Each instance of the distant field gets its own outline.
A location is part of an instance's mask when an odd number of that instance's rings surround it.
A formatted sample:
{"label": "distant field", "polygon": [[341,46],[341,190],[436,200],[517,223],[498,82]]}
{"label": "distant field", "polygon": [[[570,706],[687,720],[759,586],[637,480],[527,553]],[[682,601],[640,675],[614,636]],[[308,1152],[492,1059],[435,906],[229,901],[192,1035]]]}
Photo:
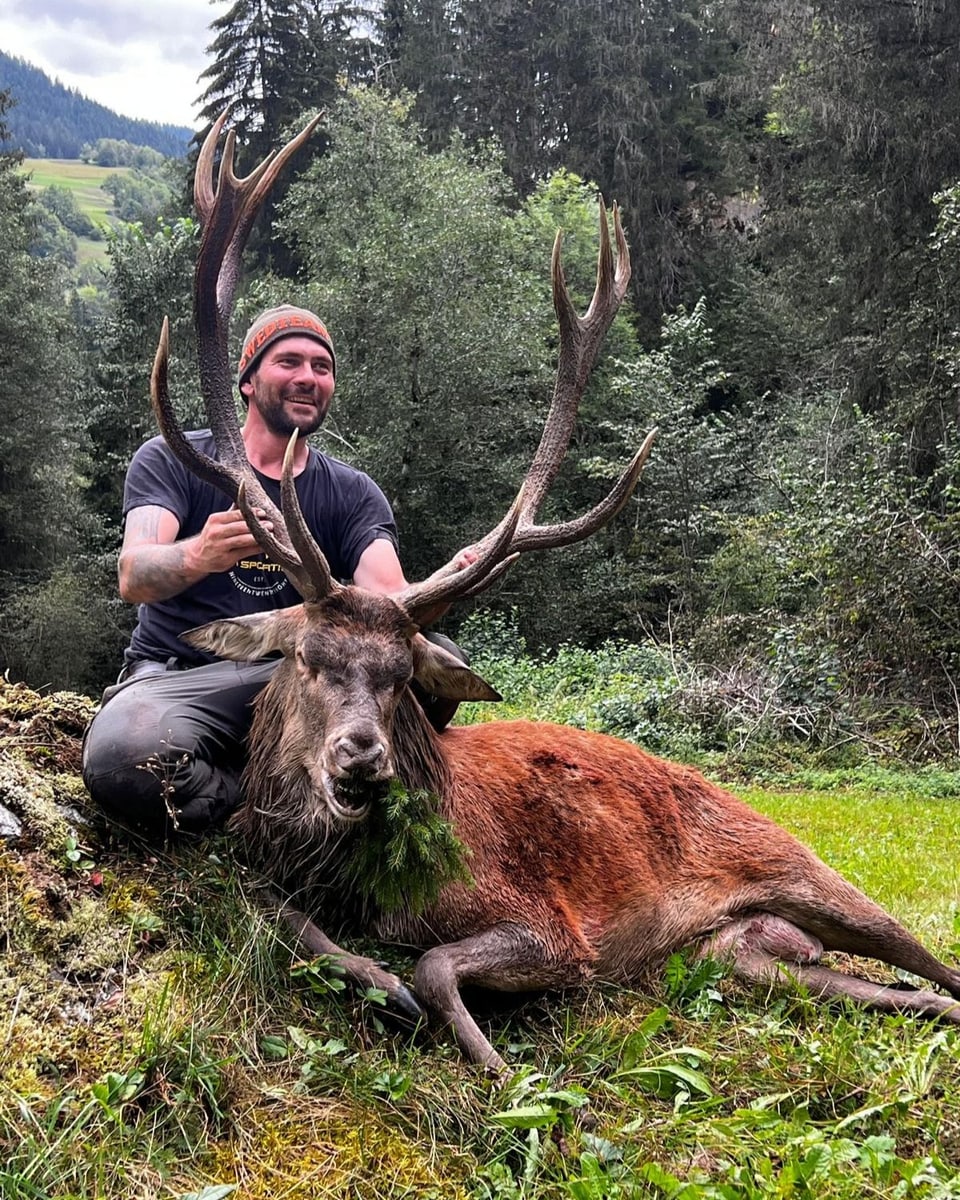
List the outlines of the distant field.
{"label": "distant field", "polygon": [[[79,206],[96,224],[112,228],[115,223],[110,214],[113,202],[109,194],[101,190],[101,184],[111,174],[128,175],[132,169],[125,167],[108,168],[91,165],[78,160],[26,158],[23,165],[30,186],[38,190],[55,185],[70,189]],[[80,238],[78,246],[78,263],[103,260],[106,255],[106,242]]]}

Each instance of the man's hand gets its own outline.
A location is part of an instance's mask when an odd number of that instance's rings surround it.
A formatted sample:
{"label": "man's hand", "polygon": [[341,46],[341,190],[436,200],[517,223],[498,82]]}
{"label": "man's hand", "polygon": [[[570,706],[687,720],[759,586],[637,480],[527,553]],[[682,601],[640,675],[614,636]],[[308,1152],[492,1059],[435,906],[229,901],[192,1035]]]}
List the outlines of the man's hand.
{"label": "man's hand", "polygon": [[[228,571],[243,559],[260,552],[258,544],[248,529],[245,518],[235,506],[225,511],[211,514],[204,526],[194,539],[187,539],[192,542],[190,558],[197,569],[206,574]],[[263,521],[266,531],[272,531],[272,521]],[[265,515],[264,510],[256,509],[256,515],[262,519]]]}

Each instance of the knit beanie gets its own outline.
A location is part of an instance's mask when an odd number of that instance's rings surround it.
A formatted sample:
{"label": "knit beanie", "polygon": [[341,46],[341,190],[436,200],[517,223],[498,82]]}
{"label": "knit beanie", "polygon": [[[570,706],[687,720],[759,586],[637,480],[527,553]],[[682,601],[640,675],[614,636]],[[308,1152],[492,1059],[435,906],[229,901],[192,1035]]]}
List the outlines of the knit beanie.
{"label": "knit beanie", "polygon": [[310,311],[290,305],[282,305],[264,311],[257,316],[244,337],[238,369],[237,384],[242,385],[253,371],[265,350],[276,341],[286,336],[305,336],[313,338],[327,349],[332,359],[334,376],[336,371],[336,361],[331,337],[325,325]]}

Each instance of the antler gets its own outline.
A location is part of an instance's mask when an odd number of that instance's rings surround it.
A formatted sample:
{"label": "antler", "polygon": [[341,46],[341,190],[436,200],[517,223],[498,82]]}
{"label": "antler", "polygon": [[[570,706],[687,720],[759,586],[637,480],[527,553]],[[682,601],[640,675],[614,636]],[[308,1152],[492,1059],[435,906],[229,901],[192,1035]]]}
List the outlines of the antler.
{"label": "antler", "polygon": [[[316,600],[339,587],[301,514],[293,481],[293,437],[285,455],[281,492],[282,506],[291,526],[267,495],[247,459],[233,401],[227,335],[242,251],[255,217],[281,170],[313,131],[320,117],[243,179],[234,174],[235,133],[227,134],[216,187],[212,179],[216,150],[227,116],[226,111],[211,128],[199,155],[195,179],[195,200],[203,235],[195,271],[194,302],[201,390],[219,459],[206,457],[184,436],[170,405],[167,389],[168,323],[164,322],[151,381],[153,405],[163,436],[186,467],[233,497],[261,547],[276,560],[306,600]],[[410,585],[397,597],[415,623],[423,625],[453,600],[475,595],[492,585],[523,552],[567,545],[586,538],[613,518],[630,497],[648,456],[656,430],[651,432],[617,483],[600,503],[577,519],[550,525],[537,525],[536,517],[566,454],[581,399],[599,349],[627,290],[631,264],[617,206],[613,207],[616,265],[610,243],[606,207],[599,201],[600,244],[595,292],[585,315],[578,316],[571,302],[561,263],[562,236],[558,233],[552,254],[552,289],[560,331],[560,351],[553,399],[539,445],[515,501],[501,522],[477,543],[475,561],[460,569],[461,552],[423,582]],[[274,532],[267,531],[257,515],[259,508],[273,524]]]}
{"label": "antler", "polygon": [[622,229],[618,206],[612,206],[617,259],[614,267],[605,204],[599,200],[600,244],[595,291],[586,313],[578,317],[568,293],[561,260],[562,233],[556,234],[551,265],[554,305],[560,328],[560,348],[553,400],[538,447],[515,502],[504,519],[475,545],[477,559],[464,569],[457,568],[462,551],[424,581],[410,585],[398,598],[415,622],[428,622],[429,615],[453,601],[480,593],[496,581],[522,552],[568,545],[590,536],[615,516],[633,492],[651,448],[657,430],[650,432],[624,473],[605,498],[590,511],[573,520],[550,525],[537,525],[536,516],[559,470],[569,444],[582,395],[600,347],[624,297],[631,274],[629,251]]}
{"label": "antler", "polygon": [[[247,459],[236,412],[228,351],[228,330],[244,245],[260,207],[286,164],[312,133],[321,117],[316,117],[279,152],[272,153],[246,177],[238,178],[234,172],[235,134],[232,130],[226,136],[216,186],[213,179],[216,150],[229,112],[224,112],[211,128],[199,153],[195,176],[195,202],[203,232],[194,274],[194,308],[200,387],[218,456],[216,460],[198,450],[183,432],[170,404],[167,383],[169,351],[169,324],[165,318],[151,378],[151,399],[160,430],[176,456],[195,474],[225,491],[238,504],[261,547],[279,563],[305,600],[316,599],[330,591],[332,579],[325,561],[321,570],[315,554],[298,555],[280,511],[273,504]],[[275,532],[267,531],[256,517],[256,508],[264,511]]]}

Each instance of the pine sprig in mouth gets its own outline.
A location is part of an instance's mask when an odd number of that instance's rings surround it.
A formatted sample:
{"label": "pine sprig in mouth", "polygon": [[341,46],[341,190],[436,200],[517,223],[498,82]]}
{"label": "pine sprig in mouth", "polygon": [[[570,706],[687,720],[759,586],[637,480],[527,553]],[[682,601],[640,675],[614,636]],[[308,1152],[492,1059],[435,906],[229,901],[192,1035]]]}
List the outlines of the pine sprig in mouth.
{"label": "pine sprig in mouth", "polygon": [[470,852],[456,836],[450,823],[437,812],[437,796],[422,789],[409,791],[402,782],[394,778],[387,783],[382,798],[373,805],[361,835],[353,837],[347,855],[344,871],[348,885],[386,914],[401,910],[417,916],[436,901],[442,889],[450,883],[459,882],[472,886],[474,881],[466,862]]}

